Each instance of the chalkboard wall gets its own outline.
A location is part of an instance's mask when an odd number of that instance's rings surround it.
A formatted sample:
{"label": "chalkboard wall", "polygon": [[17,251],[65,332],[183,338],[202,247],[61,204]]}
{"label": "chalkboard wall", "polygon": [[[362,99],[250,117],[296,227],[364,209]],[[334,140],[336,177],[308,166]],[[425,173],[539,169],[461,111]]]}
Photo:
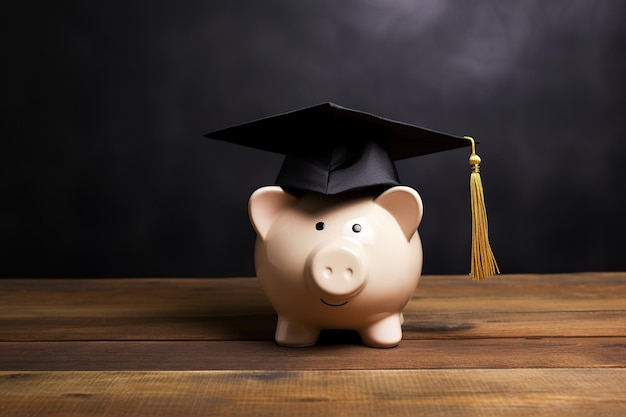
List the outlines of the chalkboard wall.
{"label": "chalkboard wall", "polygon": [[[253,275],[254,234],[247,217],[247,199],[254,189],[274,182],[282,157],[205,139],[203,133],[226,126],[327,101],[425,127],[478,138],[493,250],[504,273],[626,270],[626,167],[626,2],[619,0],[588,1],[574,0],[537,1],[347,0],[188,1],[162,2],[132,1],[92,2],[13,2],[3,7],[2,78],[3,133],[0,170],[0,276],[5,277],[224,277]],[[399,162],[400,180],[420,191],[426,207],[420,230],[424,246],[426,274],[466,274],[469,267],[470,224],[467,149]]]}

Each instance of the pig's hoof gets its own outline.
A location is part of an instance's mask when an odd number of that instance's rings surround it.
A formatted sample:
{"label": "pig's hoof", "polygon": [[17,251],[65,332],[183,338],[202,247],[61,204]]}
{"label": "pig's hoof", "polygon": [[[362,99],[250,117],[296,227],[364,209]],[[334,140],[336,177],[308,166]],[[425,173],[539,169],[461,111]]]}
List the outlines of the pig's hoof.
{"label": "pig's hoof", "polygon": [[397,346],[400,342],[402,338],[401,317],[396,315],[387,318],[379,322],[360,332],[361,339],[367,346],[379,348],[389,348]]}
{"label": "pig's hoof", "polygon": [[279,317],[275,334],[275,340],[277,344],[290,347],[304,347],[314,345],[318,339],[320,331],[317,329],[295,322],[289,321]]}

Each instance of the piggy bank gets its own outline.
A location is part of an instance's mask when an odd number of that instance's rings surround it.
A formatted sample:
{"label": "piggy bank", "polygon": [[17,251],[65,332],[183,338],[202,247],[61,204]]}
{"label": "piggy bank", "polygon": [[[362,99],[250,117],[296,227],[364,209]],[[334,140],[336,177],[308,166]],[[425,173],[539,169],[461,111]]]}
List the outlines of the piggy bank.
{"label": "piggy bank", "polygon": [[422,267],[422,248],[417,229],[422,217],[423,209],[421,198],[414,189],[404,186],[395,186],[376,196],[353,193],[330,195],[312,193],[296,196],[286,192],[280,186],[266,186],[256,190],[249,198],[249,216],[257,235],[255,246],[255,269],[262,289],[278,316],[275,337],[276,343],[284,346],[301,347],[315,344],[322,329],[347,329],[357,331],[365,345],[381,348],[393,347],[399,344],[402,338],[403,309],[410,299],[418,283]]}

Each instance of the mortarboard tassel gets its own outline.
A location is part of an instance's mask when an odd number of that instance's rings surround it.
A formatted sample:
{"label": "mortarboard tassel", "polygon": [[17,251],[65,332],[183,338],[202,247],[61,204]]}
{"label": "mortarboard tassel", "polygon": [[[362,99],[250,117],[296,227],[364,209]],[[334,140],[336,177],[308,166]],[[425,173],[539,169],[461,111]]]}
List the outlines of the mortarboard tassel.
{"label": "mortarboard tassel", "polygon": [[484,197],[484,193],[480,173],[480,166],[481,158],[475,153],[475,142],[472,137],[464,136],[471,142],[472,152],[469,159],[469,163],[471,167],[470,182],[471,207],[472,217],[472,244],[471,261],[470,278],[474,280],[480,280],[495,274],[500,274],[500,272],[489,242],[488,231],[488,225]]}

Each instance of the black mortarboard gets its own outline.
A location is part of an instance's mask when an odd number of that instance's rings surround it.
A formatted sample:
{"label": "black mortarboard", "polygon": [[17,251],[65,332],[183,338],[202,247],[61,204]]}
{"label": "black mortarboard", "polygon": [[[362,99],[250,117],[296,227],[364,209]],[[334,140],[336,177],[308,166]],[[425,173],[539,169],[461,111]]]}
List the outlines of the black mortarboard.
{"label": "black mortarboard", "polygon": [[470,161],[472,168],[471,180],[473,240],[472,247],[472,278],[479,279],[499,272],[488,242],[483,193],[479,173],[480,158],[475,153],[475,143],[471,137],[452,135],[350,109],[331,103],[323,103],[317,105],[264,118],[206,133],[205,137],[285,155],[276,183],[289,192],[298,194],[312,192],[330,195],[359,190],[368,190],[375,194],[400,183],[394,161],[462,147],[472,146]]}
{"label": "black mortarboard", "polygon": [[285,155],[284,161],[275,183],[292,192],[314,192],[331,195],[354,190],[370,189],[378,191],[400,183],[393,161],[472,145],[467,139],[350,109],[331,103],[325,103],[249,122],[204,134],[206,137]]}

